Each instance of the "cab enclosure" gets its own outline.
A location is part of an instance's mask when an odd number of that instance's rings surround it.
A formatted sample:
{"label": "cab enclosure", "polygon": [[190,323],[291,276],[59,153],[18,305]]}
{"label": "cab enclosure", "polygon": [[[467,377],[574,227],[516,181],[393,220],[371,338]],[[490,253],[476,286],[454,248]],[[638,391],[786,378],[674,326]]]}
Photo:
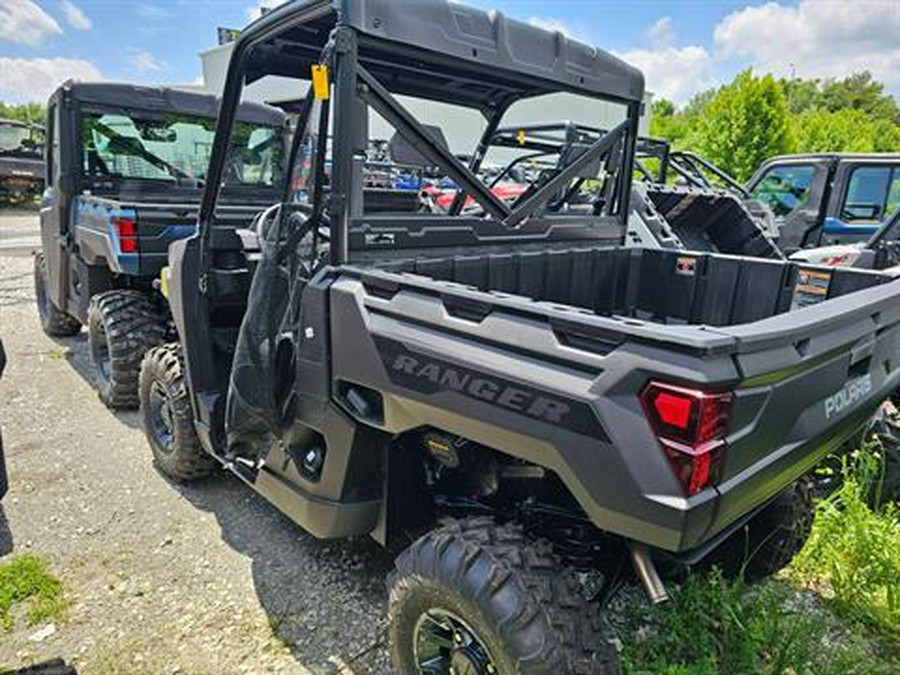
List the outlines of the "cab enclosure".
{"label": "cab enclosure", "polygon": [[[67,82],[54,92],[48,103],[46,183],[40,211],[42,250],[46,265],[48,299],[60,310],[86,324],[90,299],[101,292],[117,289],[150,290],[165,262],[169,243],[194,232],[219,104],[217,97],[173,89],[120,84]],[[234,150],[222,188],[222,217],[236,227],[275,199],[282,176],[285,117],[279,110],[261,105],[243,105],[237,114],[244,145]]]}
{"label": "cab enclosure", "polygon": [[766,204],[775,215],[775,240],[786,255],[799,249],[820,247],[835,244],[863,243],[875,234],[881,225],[900,209],[900,153],[874,153],[870,154],[806,154],[778,156],[763,163],[746,186],[752,198]]}

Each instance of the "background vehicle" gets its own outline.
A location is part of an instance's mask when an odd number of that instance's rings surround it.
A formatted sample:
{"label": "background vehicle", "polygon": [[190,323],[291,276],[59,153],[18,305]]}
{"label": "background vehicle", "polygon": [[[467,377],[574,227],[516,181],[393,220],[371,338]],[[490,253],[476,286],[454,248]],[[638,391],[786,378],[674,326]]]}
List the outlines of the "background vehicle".
{"label": "background vehicle", "polygon": [[44,174],[43,154],[44,150],[44,130],[38,126],[15,120],[0,119],[0,203],[15,204],[23,204],[32,200],[40,194],[43,188]]}
{"label": "background vehicle", "polygon": [[900,208],[900,154],[811,154],[774,157],[763,164],[748,184],[748,190],[753,198],[767,205],[774,213],[779,234],[777,240],[779,246],[787,255],[800,248],[818,247],[831,244],[861,242],[875,234],[881,224]]}
{"label": "background vehicle", "polygon": [[[653,600],[665,598],[655,560],[695,563],[722,550],[753,551],[746,568],[755,577],[784,565],[808,531],[809,502],[801,479],[824,455],[853,435],[900,379],[900,293],[884,274],[857,270],[813,268],[801,264],[708,253],[624,248],[643,83],[641,73],[604,52],[525,23],[444,1],[315,0],[282,5],[242,32],[234,47],[196,235],[170,245],[166,287],[180,341],[152,349],[143,361],[140,389],[144,427],[157,465],[176,480],[198,478],[222,463],[316,537],[372,536],[383,544],[421,535],[399,558],[390,582],[390,645],[395,672],[604,672],[598,601],[627,557]],[[300,197],[288,182],[280,203],[257,217],[253,229],[263,238],[262,255],[233,229],[219,227],[218,186],[225,172],[228,142],[243,84],[267,74],[314,78],[292,145],[291,165],[305,176]],[[620,103],[624,121],[536,178],[512,205],[499,200],[477,175],[492,136],[517,101],[558,92]],[[459,187],[459,209],[471,194],[483,214],[370,211],[365,206],[364,168],[371,108]],[[400,94],[481,110],[486,120],[468,166],[447,151],[395,97]],[[603,201],[584,204],[573,186],[595,180]]]}
{"label": "background vehicle", "polygon": [[[42,251],[34,260],[38,310],[45,333],[54,336],[72,335],[87,323],[91,357],[96,369],[99,394],[106,404],[117,409],[137,406],[137,374],[145,350],[170,336],[169,313],[155,287],[171,241],[193,234],[214,132],[218,101],[215,97],[166,89],[117,84],[69,83],[57,90],[49,100],[47,184],[40,211]],[[244,105],[239,111],[222,186],[222,228],[245,224],[254,212],[276,200],[282,178],[284,118],[280,111],[259,105]]]}
{"label": "background vehicle", "polygon": [[[634,166],[646,180],[633,184],[625,244],[637,247],[717,252],[780,259],[781,253],[766,233],[759,219],[750,211],[741,194],[714,182],[696,168],[701,159],[687,159],[689,153],[672,153],[667,142],[638,138]],[[482,176],[496,196],[511,204],[534,189],[531,184],[540,185],[543,174],[558,170],[605,134],[605,130],[568,122],[554,122],[509,127],[496,130],[488,142],[487,158],[500,153],[503,161],[493,163],[489,174]],[[567,193],[560,193],[555,200],[567,204],[567,209],[583,212],[601,208],[610,195],[613,185],[608,182],[581,177],[570,186]],[[437,199],[438,206],[449,212],[460,212],[455,200],[456,190],[448,190]],[[687,186],[666,185],[668,171],[683,165],[676,173],[692,177]],[[662,168],[654,175],[644,166],[651,157]],[[463,209],[479,211],[474,199],[468,196]],[[605,171],[598,161],[594,174]],[[606,160],[619,161],[611,156]]]}

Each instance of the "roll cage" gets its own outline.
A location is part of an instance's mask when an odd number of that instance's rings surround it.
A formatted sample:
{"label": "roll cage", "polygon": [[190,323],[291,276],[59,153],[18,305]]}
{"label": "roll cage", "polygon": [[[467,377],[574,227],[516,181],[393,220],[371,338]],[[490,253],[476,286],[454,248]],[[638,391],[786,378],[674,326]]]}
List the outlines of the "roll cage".
{"label": "roll cage", "polygon": [[[228,72],[200,216],[200,235],[203,248],[215,248],[214,225],[217,198],[232,125],[244,85],[270,74],[309,80],[312,66],[326,66],[333,100],[332,127],[333,142],[329,191],[330,263],[348,263],[351,249],[364,255],[372,242],[400,247],[414,245],[406,235],[415,229],[415,246],[450,245],[459,248],[488,238],[573,239],[590,237],[600,223],[624,230],[632,172],[622,168],[632,166],[643,95],[643,79],[639,71],[601,51],[537,27],[442,0],[400,3],[383,0],[298,0],[276,9],[246,29],[235,45]],[[627,118],[614,129],[593,140],[582,152],[511,206],[498,199],[477,175],[504,114],[516,101],[561,91],[623,104]],[[448,215],[434,218],[426,227],[415,216],[363,215],[360,177],[367,149],[368,107],[388,122],[413,147],[460,188]],[[451,103],[480,111],[487,123],[469,162],[465,163],[436,141],[398,99],[399,95]],[[594,220],[544,214],[541,209],[589,165],[616,156],[610,200]],[[484,218],[474,219],[459,215],[469,195],[484,210]],[[301,110],[300,130],[306,120]]]}

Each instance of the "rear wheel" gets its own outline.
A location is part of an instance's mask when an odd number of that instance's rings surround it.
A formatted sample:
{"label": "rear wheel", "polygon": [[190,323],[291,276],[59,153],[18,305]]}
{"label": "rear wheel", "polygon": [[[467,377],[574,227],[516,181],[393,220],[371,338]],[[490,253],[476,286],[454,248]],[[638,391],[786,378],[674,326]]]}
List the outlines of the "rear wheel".
{"label": "rear wheel", "polygon": [[49,280],[46,260],[43,253],[37,253],[34,258],[34,277],[36,300],[41,326],[44,332],[51,337],[60,337],[76,335],[81,329],[81,323],[76,319],[58,308],[53,302],[49,294]]}
{"label": "rear wheel", "polygon": [[203,450],[194,427],[193,413],[183,372],[180,344],[166,344],[151,349],[146,355],[141,366],[140,381],[140,400],[144,429],[156,464],[165,475],[179,481],[190,481],[209,476],[217,467],[217,461]]}
{"label": "rear wheel", "polygon": [[802,479],[776,497],[752,518],[747,524],[724,541],[704,562],[718,566],[727,577],[736,577],[742,575],[748,582],[758,581],[770,576],[785,567],[800,550],[809,538],[814,518],[814,508],[812,500],[812,485],[808,479]]}
{"label": "rear wheel", "polygon": [[165,320],[156,303],[146,292],[129,290],[116,290],[102,293],[92,297],[88,315],[89,348],[92,363],[96,372],[99,397],[108,407],[116,409],[128,409],[138,407],[138,381],[142,358],[148,349],[165,342],[168,330]]}
{"label": "rear wheel", "polygon": [[520,526],[514,524],[498,525],[488,517],[452,522],[420,538],[397,559],[396,570],[390,577],[390,646],[393,671],[408,674],[466,673],[471,675],[569,673],[618,673],[618,656],[613,646],[603,638],[597,606],[583,599],[577,576],[559,561],[548,542],[528,540]]}
{"label": "rear wheel", "polygon": [[892,397],[883,404],[880,417],[873,425],[873,432],[880,445],[882,460],[881,474],[874,480],[869,490],[869,496],[871,505],[876,508],[890,501],[900,502],[900,399]]}

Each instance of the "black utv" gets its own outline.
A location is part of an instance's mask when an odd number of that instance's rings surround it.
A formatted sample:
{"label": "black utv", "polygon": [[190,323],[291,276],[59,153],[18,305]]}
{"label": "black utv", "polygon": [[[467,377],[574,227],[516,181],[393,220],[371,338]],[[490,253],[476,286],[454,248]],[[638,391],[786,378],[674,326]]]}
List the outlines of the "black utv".
{"label": "black utv", "polygon": [[0,204],[19,205],[33,201],[42,191],[44,179],[44,129],[36,125],[16,120],[0,119]]}
{"label": "black utv", "polygon": [[[900,380],[900,287],[880,273],[712,253],[624,248],[643,86],[641,73],[601,50],[519,21],[443,0],[300,0],[280,6],[243,31],[233,50],[196,234],[171,244],[165,282],[179,341],[151,349],[142,363],[140,394],[144,427],[158,468],[176,480],[198,479],[222,464],[316,537],[370,536],[384,544],[410,541],[390,578],[390,652],[395,673],[598,673],[613,669],[597,613],[628,561],[654,601],[666,597],[658,568],[714,559],[758,577],[785,565],[808,532],[809,492],[803,477],[830,451],[852,437]],[[221,199],[243,86],[267,75],[312,80],[290,149],[290,173],[279,202],[254,219],[258,242],[237,232]],[[502,201],[477,177],[489,141],[515,103],[562,92],[619,106],[622,122],[537,176],[516,201]],[[447,213],[367,209],[365,167],[371,113],[383,119],[463,193]],[[439,142],[399,98],[445,103],[483,115],[466,164]],[[481,207],[462,210],[468,195]]]}
{"label": "black utv", "polygon": [[[95,367],[100,397],[111,408],[126,408],[138,405],[137,382],[141,359],[148,348],[166,341],[171,334],[168,309],[157,289],[170,242],[193,234],[211,150],[219,103],[216,97],[170,89],[117,84],[65,83],[51,97],[48,105],[46,187],[40,210],[42,251],[34,258],[38,313],[44,330],[50,336],[74,335],[87,323],[91,359]],[[246,224],[253,214],[276,199],[283,174],[285,120],[280,110],[248,103],[237,110],[233,142],[220,183],[221,222],[228,228]]]}

